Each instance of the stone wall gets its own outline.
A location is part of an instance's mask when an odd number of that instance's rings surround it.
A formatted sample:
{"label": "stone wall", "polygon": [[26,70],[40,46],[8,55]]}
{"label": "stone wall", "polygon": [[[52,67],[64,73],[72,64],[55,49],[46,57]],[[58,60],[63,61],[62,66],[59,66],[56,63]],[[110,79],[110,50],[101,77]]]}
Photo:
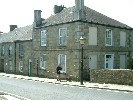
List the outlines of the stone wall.
{"label": "stone wall", "polygon": [[133,70],[116,69],[106,70],[102,69],[104,70],[91,70],[90,72],[90,76],[91,82],[104,83],[118,84],[127,85],[133,85]]}

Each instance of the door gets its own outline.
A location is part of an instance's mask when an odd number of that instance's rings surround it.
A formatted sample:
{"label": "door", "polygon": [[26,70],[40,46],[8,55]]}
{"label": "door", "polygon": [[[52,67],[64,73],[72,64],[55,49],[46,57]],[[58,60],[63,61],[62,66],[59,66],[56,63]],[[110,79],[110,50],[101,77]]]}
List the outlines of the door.
{"label": "door", "polygon": [[1,66],[0,71],[3,72],[4,72],[4,59],[1,59]]}
{"label": "door", "polygon": [[28,75],[31,76],[31,72],[32,62],[29,58],[29,66],[28,71]]}
{"label": "door", "polygon": [[97,69],[97,55],[89,55],[89,68],[92,69]]}
{"label": "door", "polygon": [[126,61],[125,63],[126,59],[126,55],[120,55],[120,69],[125,69]]}
{"label": "door", "polygon": [[112,54],[106,54],[105,57],[105,69],[113,69],[113,65],[114,55]]}

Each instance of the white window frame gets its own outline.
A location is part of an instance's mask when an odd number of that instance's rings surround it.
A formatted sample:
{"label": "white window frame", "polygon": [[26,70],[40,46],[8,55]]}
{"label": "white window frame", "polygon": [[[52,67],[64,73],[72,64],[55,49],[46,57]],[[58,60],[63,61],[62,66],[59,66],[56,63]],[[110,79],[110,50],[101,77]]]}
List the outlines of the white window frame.
{"label": "white window frame", "polygon": [[59,54],[58,57],[58,66],[60,63],[62,68],[61,73],[66,73],[66,55],[64,54]]}
{"label": "white window frame", "polygon": [[23,61],[20,61],[19,64],[19,71],[22,72],[23,72]]}
{"label": "white window frame", "polygon": [[105,34],[105,46],[112,46],[112,30],[110,29],[106,29]]}
{"label": "white window frame", "polygon": [[46,54],[43,54],[40,58],[40,69],[46,69]]}
{"label": "white window frame", "polygon": [[46,30],[42,30],[40,36],[40,40],[41,46],[46,46],[47,40],[47,31]]}
{"label": "white window frame", "polygon": [[67,28],[59,28],[59,40],[58,41],[59,45],[66,45],[67,43]]}

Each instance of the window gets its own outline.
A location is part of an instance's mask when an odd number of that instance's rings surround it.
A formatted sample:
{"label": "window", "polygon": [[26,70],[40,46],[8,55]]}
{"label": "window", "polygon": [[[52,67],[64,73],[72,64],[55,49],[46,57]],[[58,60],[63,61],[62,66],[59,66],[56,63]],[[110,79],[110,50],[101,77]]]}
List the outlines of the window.
{"label": "window", "polygon": [[9,70],[12,71],[12,61],[10,59],[8,62]]}
{"label": "window", "polygon": [[59,54],[58,57],[58,64],[61,64],[62,70],[61,72],[66,73],[66,55],[62,54]]}
{"label": "window", "polygon": [[12,46],[10,44],[8,50],[8,55],[10,56],[12,53]]}
{"label": "window", "polygon": [[20,61],[19,64],[19,71],[22,72],[23,72],[23,61]]}
{"label": "window", "polygon": [[4,46],[2,46],[1,51],[1,56],[4,56]]}
{"label": "window", "polygon": [[97,27],[89,27],[89,45],[97,45]]}
{"label": "window", "polygon": [[46,54],[45,54],[41,57],[40,58],[40,68],[42,69],[46,69]]}
{"label": "window", "polygon": [[60,28],[59,31],[59,42],[58,40],[59,44],[60,45],[66,45],[67,43],[67,29],[65,28]]}
{"label": "window", "polygon": [[46,41],[47,37],[46,30],[42,30],[44,31],[41,31],[41,38],[40,36],[41,40],[40,43],[41,41],[41,46],[46,46]]}
{"label": "window", "polygon": [[107,28],[105,35],[105,46],[112,46],[112,30],[108,29]]}
{"label": "window", "polygon": [[120,46],[121,46],[125,47],[126,41],[126,32],[122,32],[121,30],[120,35]]}
{"label": "window", "polygon": [[22,58],[20,57],[24,56],[24,49],[23,44],[19,44],[19,57]]}
{"label": "window", "polygon": [[126,67],[126,55],[122,54],[120,56],[120,69],[125,69]]}

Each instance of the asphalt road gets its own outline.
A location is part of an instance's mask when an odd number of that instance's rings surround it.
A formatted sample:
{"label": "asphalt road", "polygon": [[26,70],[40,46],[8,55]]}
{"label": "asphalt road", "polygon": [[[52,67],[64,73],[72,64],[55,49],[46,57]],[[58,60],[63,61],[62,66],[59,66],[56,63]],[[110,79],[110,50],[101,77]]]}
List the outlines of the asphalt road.
{"label": "asphalt road", "polygon": [[33,100],[133,100],[133,93],[131,92],[118,91],[110,90],[101,89],[91,88],[82,87],[74,86],[65,85],[49,83],[43,83],[38,81],[26,80],[12,78],[0,76],[0,91],[3,91],[20,96],[26,98]]}

